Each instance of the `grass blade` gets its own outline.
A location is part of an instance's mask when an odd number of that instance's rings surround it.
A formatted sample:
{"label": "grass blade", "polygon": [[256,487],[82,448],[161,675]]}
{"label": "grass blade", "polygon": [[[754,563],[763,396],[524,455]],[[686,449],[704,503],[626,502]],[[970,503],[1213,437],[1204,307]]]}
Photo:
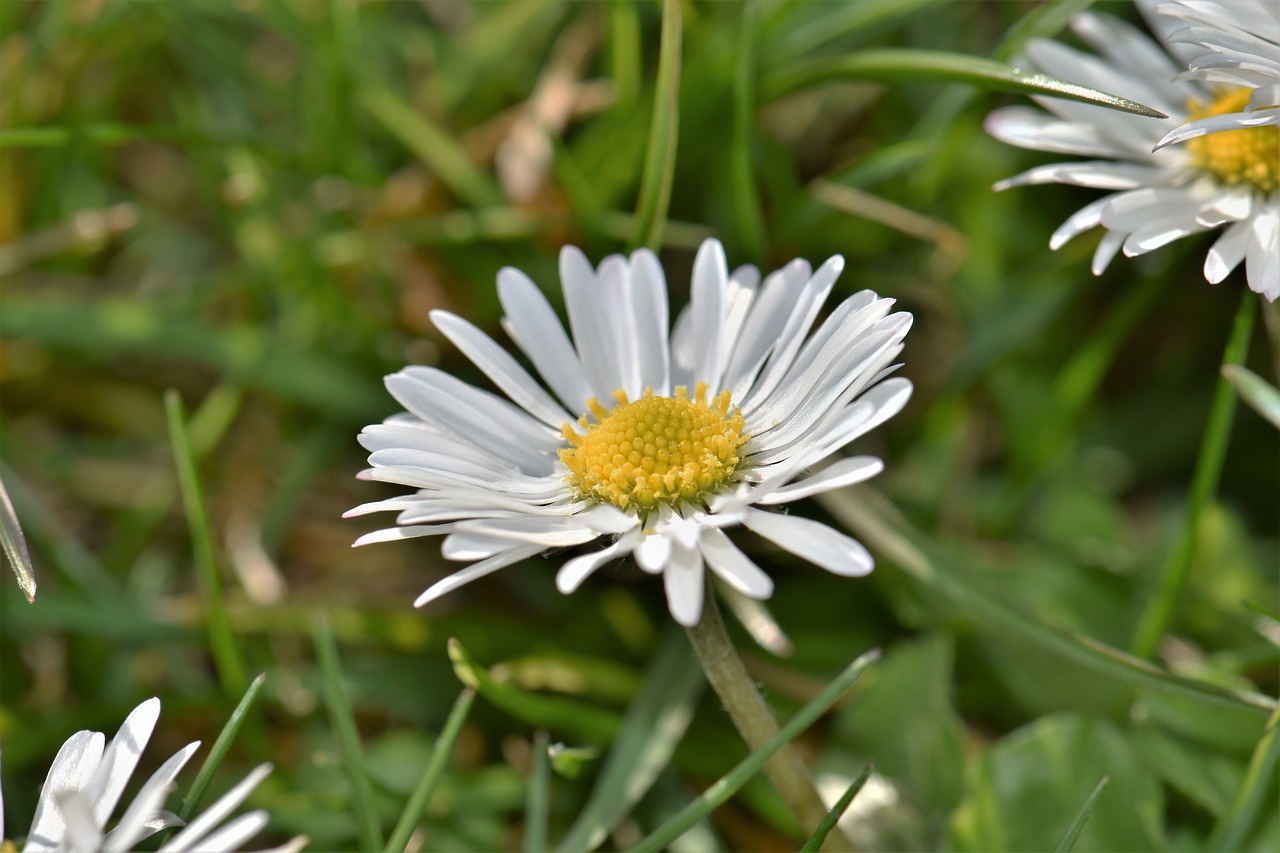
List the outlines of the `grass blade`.
{"label": "grass blade", "polygon": [[34,602],[37,585],[31,560],[23,532],[16,513],[2,481],[0,481],[0,539],[7,558],[16,576],[20,588],[29,602]]}
{"label": "grass blade", "polygon": [[1010,600],[1008,596],[944,555],[895,512],[891,506],[867,487],[856,487],[830,492],[818,499],[821,504],[876,552],[986,621],[992,628],[996,626],[1031,644],[1137,688],[1193,699],[1208,704],[1245,709],[1267,715],[1277,707],[1275,700],[1260,693],[1232,690],[1174,675],[1138,658],[1084,636],[1046,624],[1034,616],[1026,604]]}
{"label": "grass blade", "polygon": [[188,820],[198,805],[217,768],[223,760],[247,715],[249,710],[265,682],[266,674],[261,673],[255,677],[219,734],[180,807],[179,815],[184,821]]}
{"label": "grass blade", "polygon": [[1244,780],[1229,809],[1212,831],[1207,848],[1224,852],[1244,849],[1245,838],[1256,819],[1261,802],[1274,776],[1280,754],[1280,707],[1269,719],[1265,732],[1252,754]]}
{"label": "grass blade", "polygon": [[452,754],[460,732],[474,701],[476,691],[468,687],[461,692],[453,707],[442,731],[434,746],[425,771],[412,792],[384,850],[388,853],[397,853],[406,849],[417,823],[425,812],[434,791]]}
{"label": "grass blade", "polygon": [[626,713],[587,803],[557,848],[564,853],[593,850],[648,791],[662,769],[666,767],[692,719],[697,699],[705,682],[701,670],[679,630],[671,628],[647,669],[644,683]]}
{"label": "grass blade", "polygon": [[1243,400],[1260,415],[1278,429],[1280,429],[1280,390],[1272,386],[1256,374],[1239,364],[1229,364],[1222,368],[1222,375],[1232,386]]}
{"label": "grass blade", "polygon": [[1025,71],[987,58],[931,50],[887,48],[866,51],[851,55],[816,61],[779,72],[765,79],[765,99],[770,100],[823,83],[836,80],[915,81],[922,80],[965,83],[996,90],[1059,97],[1155,118],[1168,118],[1165,114],[1137,102],[1043,74]]}
{"label": "grass blade", "polygon": [[172,389],[166,392],[164,400],[180,489],[189,527],[197,570],[207,611],[207,628],[211,652],[223,688],[230,696],[243,693],[245,681],[244,669],[227,614],[220,576],[217,569],[212,536],[195,457],[192,451],[181,400],[177,392]]}
{"label": "grass blade", "polygon": [[1008,31],[994,53],[995,58],[1002,61],[1008,61],[1030,40],[1036,38],[1051,38],[1057,35],[1070,21],[1072,17],[1085,11],[1094,4],[1095,0],[1053,0],[1035,8],[1015,23]]}
{"label": "grass blade", "polygon": [[571,732],[593,742],[607,742],[613,740],[619,728],[619,718],[614,714],[584,703],[532,693],[509,684],[496,681],[484,668],[478,665],[456,639],[450,639],[448,646],[448,653],[458,677],[464,684],[477,690],[491,702],[516,717],[536,726],[544,726],[554,730]]}
{"label": "grass blade", "polygon": [[550,795],[550,773],[549,738],[546,730],[539,730],[535,735],[533,742],[533,765],[529,784],[525,815],[525,829],[522,849],[527,853],[540,853],[547,847],[548,811]]}
{"label": "grass blade", "polygon": [[314,642],[321,671],[325,701],[343,764],[353,789],[353,805],[362,848],[371,851],[383,848],[383,840],[371,783],[364,764],[363,753],[349,695],[343,682],[336,640],[330,623],[324,613],[316,613],[314,621]]}
{"label": "grass blade", "polygon": [[857,659],[828,685],[818,696],[803,707],[762,746],[737,765],[727,774],[712,785],[699,797],[631,849],[635,853],[647,853],[660,850],[714,809],[725,802],[747,781],[761,771],[769,759],[827,711],[879,656],[879,650],[872,650]]}
{"label": "grass blade", "polygon": [[815,853],[821,848],[832,828],[836,826],[858,792],[864,787],[870,776],[874,766],[874,762],[868,762],[861,773],[851,784],[819,825],[817,829],[800,849],[800,853]]}
{"label": "grass blade", "polygon": [[[1219,380],[1212,402],[1189,493],[1186,515],[1177,540],[1161,568],[1157,591],[1144,608],[1130,644],[1130,651],[1138,657],[1149,658],[1172,621],[1189,575],[1197,544],[1201,515],[1217,489],[1230,437],[1236,399],[1229,381],[1224,378]],[[1247,290],[1243,295],[1223,357],[1223,366],[1242,363],[1247,352],[1257,307],[1257,297]]]}
{"label": "grass blade", "polygon": [[494,183],[478,169],[466,153],[449,134],[429,122],[391,92],[383,89],[376,89],[365,93],[361,102],[365,109],[391,134],[416,156],[460,199],[470,206],[480,208],[500,205],[503,201]]}
{"label": "grass blade", "polygon": [[662,230],[668,210],[674,176],[677,139],[682,32],[680,0],[664,0],[659,62],[656,84],[653,116],[637,208],[637,219],[633,248],[644,247],[656,250],[661,243]]}
{"label": "grass blade", "polygon": [[1076,841],[1081,831],[1091,815],[1099,797],[1105,787],[1110,780],[1109,776],[1104,776],[1095,787],[1057,846],[1056,853],[1069,853]]}

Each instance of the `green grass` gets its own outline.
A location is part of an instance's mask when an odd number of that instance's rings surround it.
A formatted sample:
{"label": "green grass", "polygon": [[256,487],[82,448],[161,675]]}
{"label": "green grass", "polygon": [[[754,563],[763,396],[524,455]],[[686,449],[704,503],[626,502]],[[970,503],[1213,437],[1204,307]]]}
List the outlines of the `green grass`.
{"label": "green grass", "polygon": [[[602,569],[570,597],[554,589],[560,554],[527,560],[414,611],[412,599],[451,569],[430,539],[350,550],[380,519],[339,516],[393,490],[354,478],[366,464],[355,433],[397,410],[381,378],[408,363],[438,365],[477,385],[485,381],[427,321],[430,309],[450,309],[503,341],[494,281],[500,267],[519,266],[557,300],[556,253],[570,242],[596,260],[641,244],[660,251],[678,305],[700,240],[718,236],[732,265],[846,257],[833,299],[871,287],[916,315],[902,361],[917,390],[907,409],[856,446],[887,461],[871,488],[796,507],[860,537],[879,561],[868,579],[839,579],[745,537],[741,543],[778,584],[768,609],[794,650],[778,659],[729,626],[780,722],[797,719],[870,648],[884,653],[796,743],[813,771],[854,796],[840,824],[862,849],[1271,849],[1278,846],[1276,728],[1280,452],[1274,426],[1248,406],[1231,407],[1222,353],[1261,411],[1276,380],[1276,312],[1236,321],[1244,272],[1210,288],[1200,273],[1209,238],[1189,238],[1091,276],[1092,234],[1050,253],[1049,234],[1097,192],[1053,185],[991,193],[991,183],[1050,158],[999,144],[982,131],[983,116],[1030,83],[999,69],[1027,37],[1053,35],[1083,3],[563,2],[470,2],[0,2],[0,474],[24,532],[40,590],[31,605],[11,575],[0,576],[0,727],[6,835],[21,838],[56,748],[78,728],[112,733],[138,701],[159,695],[164,707],[144,770],[195,738],[206,743],[168,805],[212,801],[262,761],[275,767],[247,804],[273,816],[257,847],[306,833],[315,849],[427,849],[798,849],[808,841],[747,752],[671,626],[659,583],[629,564]],[[544,136],[527,118],[531,98],[544,110]],[[1137,20],[1127,2],[1101,9]]]}

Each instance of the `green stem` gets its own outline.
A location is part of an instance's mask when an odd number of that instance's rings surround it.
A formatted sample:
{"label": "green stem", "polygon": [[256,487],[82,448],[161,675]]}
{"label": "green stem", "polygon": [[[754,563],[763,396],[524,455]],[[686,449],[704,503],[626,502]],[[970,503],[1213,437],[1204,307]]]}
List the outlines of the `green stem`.
{"label": "green stem", "polygon": [[[1171,622],[1189,576],[1196,548],[1202,513],[1217,488],[1229,440],[1236,399],[1235,393],[1226,378],[1220,378],[1212,401],[1208,422],[1199,452],[1188,500],[1186,518],[1176,542],[1161,570],[1157,592],[1144,609],[1130,644],[1130,651],[1136,656],[1149,659]],[[1223,357],[1223,365],[1240,364],[1246,354],[1257,309],[1257,298],[1247,290],[1243,295]]]}
{"label": "green stem", "polygon": [[[713,589],[708,583],[700,622],[687,630],[691,643],[714,690],[720,698],[739,732],[754,753],[778,733],[778,725],[729,638],[717,606]],[[827,809],[817,793],[808,770],[792,745],[787,744],[765,764],[765,771],[791,810],[807,837],[817,832],[827,814]],[[828,838],[823,850],[853,849],[837,828]]]}
{"label": "green stem", "polygon": [[637,218],[634,248],[645,247],[656,250],[659,246],[668,209],[674,176],[678,122],[678,101],[681,60],[682,24],[679,0],[664,0],[659,58],[653,114],[637,209]]}

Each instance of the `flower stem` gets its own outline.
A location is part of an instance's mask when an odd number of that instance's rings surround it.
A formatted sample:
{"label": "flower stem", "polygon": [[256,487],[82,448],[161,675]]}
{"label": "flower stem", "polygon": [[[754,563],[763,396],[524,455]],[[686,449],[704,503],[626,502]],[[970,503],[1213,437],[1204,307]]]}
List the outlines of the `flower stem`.
{"label": "flower stem", "polygon": [[[719,612],[713,588],[708,584],[699,624],[687,629],[693,647],[713,688],[720,698],[739,732],[753,752],[779,731],[777,723],[731,642]],[[797,819],[807,836],[812,836],[828,812],[815,788],[807,768],[792,745],[787,744],[765,766],[765,771]],[[853,850],[852,846],[839,832],[838,828],[827,837],[823,850]]]}
{"label": "flower stem", "polygon": [[[1208,421],[1198,456],[1188,499],[1186,517],[1178,538],[1161,570],[1158,590],[1144,608],[1130,644],[1130,650],[1136,657],[1149,658],[1172,621],[1179,600],[1188,580],[1197,542],[1202,513],[1216,491],[1228,445],[1235,407],[1236,395],[1227,379],[1220,377],[1211,405]],[[1258,303],[1255,293],[1244,292],[1223,357],[1223,365],[1241,364],[1247,351]]]}

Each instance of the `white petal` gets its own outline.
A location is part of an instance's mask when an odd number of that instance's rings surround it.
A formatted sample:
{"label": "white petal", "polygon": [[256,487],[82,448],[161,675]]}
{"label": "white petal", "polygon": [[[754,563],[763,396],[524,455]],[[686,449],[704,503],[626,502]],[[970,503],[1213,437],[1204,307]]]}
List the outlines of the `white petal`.
{"label": "white petal", "polygon": [[1091,272],[1095,275],[1101,275],[1125,242],[1128,235],[1120,231],[1108,231],[1101,239],[1095,251],[1091,264]]}
{"label": "white petal", "polygon": [[693,367],[692,384],[706,382],[713,394],[719,391],[726,359],[724,329],[726,315],[725,292],[728,275],[727,264],[723,248],[717,239],[709,239],[703,242],[695,258],[690,302],[692,327],[691,332],[697,348]]}
{"label": "white petal", "polygon": [[1132,232],[1150,225],[1154,221],[1188,213],[1188,218],[1194,219],[1196,203],[1188,189],[1160,188],[1139,189],[1111,196],[1102,211],[1101,223],[1109,229]]}
{"label": "white petal", "polygon": [[42,786],[28,838],[28,849],[35,851],[54,850],[65,829],[65,823],[55,798],[59,793],[82,790],[90,781],[100,764],[104,749],[105,739],[104,734],[88,731],[80,731],[71,736],[62,746],[56,755]]}
{"label": "white petal", "polygon": [[[205,851],[228,851],[235,850],[263,829],[269,821],[269,814],[264,810],[257,810],[237,817],[203,839],[198,849]],[[170,849],[166,846],[159,849],[166,851]]]}
{"label": "white petal", "polygon": [[664,586],[669,609],[676,621],[687,628],[697,625],[700,619],[705,589],[701,552],[695,548],[687,548],[675,543],[672,551],[671,558],[663,573]]}
{"label": "white petal", "polygon": [[[1121,158],[1125,156],[1125,149],[1104,138],[1095,126],[1086,123],[1065,121],[1033,108],[1022,106],[1012,106],[995,110],[986,117],[984,126],[988,133],[1005,143],[1028,149],[1098,157]],[[1001,190],[1009,184],[1002,181],[996,188]]]}
{"label": "white petal", "polygon": [[637,333],[641,389],[652,387],[657,395],[663,396],[670,395],[669,308],[665,276],[657,258],[646,248],[632,254],[632,285],[631,298]]}
{"label": "white petal", "polygon": [[351,547],[360,547],[365,545],[426,536],[439,535],[451,532],[456,528],[456,524],[415,525],[400,526],[382,529],[365,534],[356,539]]}
{"label": "white petal", "polygon": [[[273,767],[269,764],[262,764],[249,773],[244,779],[193,820],[160,849],[174,853],[189,850],[195,845],[222,820],[233,812],[266,777]],[[216,844],[208,843],[202,847],[209,849],[221,849]]]}
{"label": "white petal", "polygon": [[469,566],[448,576],[427,589],[414,602],[414,607],[420,607],[465,584],[545,550],[541,545],[517,546],[508,551]]}
{"label": "white petal", "polygon": [[1254,217],[1251,224],[1251,238],[1246,255],[1246,276],[1251,289],[1273,302],[1280,296],[1280,202],[1273,200],[1268,208]]}
{"label": "white petal", "polygon": [[809,280],[811,269],[804,260],[795,260],[766,278],[753,299],[736,340],[726,370],[725,383],[735,401],[744,400],[761,367],[782,333],[785,325],[792,314],[803,309],[797,299],[803,297],[805,283]]}
{"label": "white petal", "polygon": [[602,286],[582,251],[572,246],[564,246],[560,255],[560,274],[571,331],[592,395],[598,399],[608,401],[614,391],[619,388],[617,356],[611,331],[612,319],[608,308],[602,300]]}
{"label": "white petal", "polygon": [[[67,790],[55,795],[57,807],[65,825],[61,833],[57,849],[74,853],[97,853],[102,847],[103,840],[100,826],[94,818],[92,804],[83,791]],[[25,850],[33,850],[30,840]]]}
{"label": "white petal", "polygon": [[430,313],[431,320],[441,332],[512,400],[543,422],[557,429],[563,424],[576,420],[558,404],[542,388],[510,355],[471,323],[446,311],[437,310]]}
{"label": "white petal", "polygon": [[524,274],[512,268],[505,268],[498,273],[499,298],[515,340],[553,391],[571,411],[587,412],[587,401],[592,395],[578,355],[569,340],[560,321],[539,288]]}
{"label": "white petal", "polygon": [[103,827],[113,812],[126,786],[153,731],[160,712],[160,703],[157,697],[142,703],[131,712],[105,751],[100,765],[93,779],[85,788],[86,797],[94,804],[94,818],[97,827]]}
{"label": "white petal", "polygon": [[837,575],[853,577],[869,574],[875,566],[871,556],[861,544],[849,537],[821,523],[806,518],[752,509],[744,522],[747,528],[784,549]]}
{"label": "white petal", "polygon": [[667,565],[671,557],[672,543],[668,537],[659,533],[644,533],[635,551],[637,562],[643,570],[652,574],[656,574],[662,571]]}
{"label": "white petal", "polygon": [[592,553],[581,555],[570,560],[559,570],[556,576],[557,587],[562,594],[569,594],[575,591],[586,578],[600,567],[633,551],[640,540],[641,534],[637,527],[609,546]]}
{"label": "white petal", "polygon": [[1185,124],[1168,133],[1156,144],[1153,150],[1159,150],[1167,146],[1180,143],[1212,133],[1252,128],[1259,128],[1280,124],[1280,108],[1250,112],[1243,112],[1211,116]]}
{"label": "white petal", "polygon": [[796,483],[776,490],[756,499],[755,503],[763,505],[774,505],[792,501],[867,480],[881,472],[884,466],[880,459],[868,456],[860,456],[837,461],[820,472]]}
{"label": "white petal", "polygon": [[1211,284],[1218,284],[1243,261],[1251,238],[1251,223],[1247,221],[1238,221],[1227,227],[1209,250],[1205,261],[1204,273],[1207,281]]}
{"label": "white petal", "polygon": [[1139,256],[1188,235],[1205,230],[1193,217],[1190,221],[1184,213],[1180,212],[1165,218],[1158,219],[1137,229],[1125,239],[1122,248],[1125,255],[1129,257]]}
{"label": "white petal", "polygon": [[104,852],[132,850],[138,841],[149,834],[147,824],[156,816],[175,778],[185,764],[200,745],[198,741],[188,745],[170,758],[149,778],[121,818],[119,823],[104,840]]}
{"label": "white petal", "polygon": [[1110,161],[1095,160],[1089,161],[1050,164],[1033,168],[1011,178],[998,182],[994,187],[998,192],[1015,186],[1054,183],[1112,190],[1133,189],[1167,182],[1169,173],[1166,169],[1152,166]]}
{"label": "white petal", "polygon": [[1102,210],[1109,201],[1116,196],[1110,195],[1092,202],[1073,214],[1055,231],[1050,240],[1050,248],[1055,251],[1067,242],[1082,233],[1100,224]]}
{"label": "white petal", "polygon": [[752,598],[762,600],[770,597],[774,587],[773,580],[741,551],[722,530],[714,528],[704,528],[700,540],[700,549],[707,563],[715,574],[731,585],[735,589]]}

